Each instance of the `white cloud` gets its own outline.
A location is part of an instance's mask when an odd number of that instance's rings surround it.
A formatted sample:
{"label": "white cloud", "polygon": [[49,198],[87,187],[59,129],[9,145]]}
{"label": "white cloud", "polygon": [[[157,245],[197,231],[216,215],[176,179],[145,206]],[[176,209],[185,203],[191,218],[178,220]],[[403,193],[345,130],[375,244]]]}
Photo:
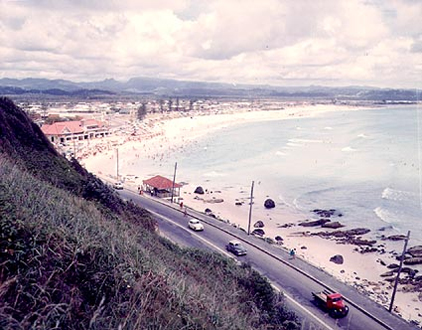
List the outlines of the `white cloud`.
{"label": "white cloud", "polygon": [[24,1],[0,1],[0,77],[19,77],[32,76],[84,80],[94,80],[109,77],[120,79],[146,75],[195,80],[287,85],[310,84],[335,85],[363,84],[385,87],[421,87],[421,69],[422,29],[419,21],[422,16],[422,2],[409,0],[353,0],[347,1],[327,0],[313,1],[243,0],[176,0],[76,1],[30,0]]}

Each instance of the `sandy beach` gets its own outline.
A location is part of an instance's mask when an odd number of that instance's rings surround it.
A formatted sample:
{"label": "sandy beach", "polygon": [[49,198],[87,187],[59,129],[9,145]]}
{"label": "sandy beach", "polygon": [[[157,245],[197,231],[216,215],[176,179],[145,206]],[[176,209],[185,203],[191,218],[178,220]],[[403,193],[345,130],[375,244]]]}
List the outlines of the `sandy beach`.
{"label": "sandy beach", "polygon": [[[95,174],[115,179],[117,174],[116,164],[117,148],[122,164],[122,170],[118,173],[125,181],[125,186],[135,189],[154,173],[141,170],[136,173],[123,170],[132,168],[138,162],[151,160],[158,164],[156,174],[169,175],[160,171],[160,162],[166,162],[171,152],[187,150],[202,136],[216,132],[222,128],[241,123],[268,120],[275,120],[314,116],[326,112],[339,110],[339,105],[319,105],[302,104],[286,107],[282,110],[263,110],[245,111],[228,109],[210,113],[194,112],[148,115],[142,123],[138,124],[135,133],[128,129],[117,132],[113,135],[103,139],[93,140],[76,156],[87,169]],[[255,182],[252,230],[258,219],[264,223],[265,236],[274,240],[278,235],[282,240],[281,248],[297,250],[297,256],[322,269],[344,282],[354,286],[388,309],[392,291],[392,283],[379,276],[390,270],[386,267],[391,264],[397,264],[396,256],[403,248],[403,241],[379,241],[384,252],[361,253],[359,245],[347,244],[340,244],[333,238],[323,238],[311,234],[321,231],[320,227],[303,227],[298,225],[312,216],[305,215],[280,205],[272,209],[265,209],[264,202],[269,196],[259,189],[259,182]],[[181,198],[187,207],[203,212],[208,208],[217,217],[238,227],[247,229],[248,223],[250,186],[238,187],[228,187],[216,186],[211,177],[207,180],[200,182],[187,182],[181,189]],[[395,311],[405,319],[422,322],[421,292],[407,292],[407,285],[400,285],[395,300]],[[336,254],[341,255],[345,261],[341,264],[337,264],[329,260]],[[341,106],[342,111],[364,111],[360,107]],[[199,186],[203,187],[205,194],[201,195],[195,194],[194,189]]]}

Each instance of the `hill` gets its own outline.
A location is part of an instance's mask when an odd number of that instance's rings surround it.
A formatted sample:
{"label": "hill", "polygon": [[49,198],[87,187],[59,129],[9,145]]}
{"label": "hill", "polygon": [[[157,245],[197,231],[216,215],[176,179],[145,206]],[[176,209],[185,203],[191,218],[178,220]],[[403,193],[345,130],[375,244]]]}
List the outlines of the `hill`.
{"label": "hill", "polygon": [[136,77],[125,81],[117,81],[113,79],[106,79],[102,81],[86,82],[75,82],[64,80],[54,80],[29,78],[18,80],[20,79],[0,78],[0,94],[7,95],[24,95],[60,97],[91,98],[100,98],[123,95],[138,96],[148,95],[158,97],[231,97],[254,98],[318,99],[327,99],[348,101],[353,100],[360,100],[384,102],[390,101],[401,102],[416,102],[420,100],[420,90],[414,89],[400,89],[378,88],[363,86],[329,87],[321,86],[307,86],[287,87],[264,85],[232,84],[211,82],[191,81],[142,77]]}
{"label": "hill", "polygon": [[68,161],[57,153],[36,125],[9,99],[0,97],[0,329],[300,329],[299,325],[294,315],[285,309],[282,296],[274,292],[268,281],[247,265],[237,266],[235,262],[217,254],[194,249],[183,249],[156,234],[156,222],[148,212],[131,202],[125,202],[108,186],[80,166],[76,160]]}

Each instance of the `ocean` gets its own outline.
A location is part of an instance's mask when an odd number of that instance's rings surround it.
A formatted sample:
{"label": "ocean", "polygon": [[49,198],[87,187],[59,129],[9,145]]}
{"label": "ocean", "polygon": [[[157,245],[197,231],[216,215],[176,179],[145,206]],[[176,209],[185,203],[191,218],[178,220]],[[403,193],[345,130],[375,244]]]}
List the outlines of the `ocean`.
{"label": "ocean", "polygon": [[415,106],[398,106],[365,110],[329,112],[312,117],[294,117],[282,120],[245,123],[224,128],[205,136],[184,150],[176,150],[169,155],[166,164],[159,170],[166,175],[172,177],[174,162],[178,162],[177,181],[213,182],[215,186],[249,189],[252,181],[257,184],[255,189],[263,190],[279,204],[310,217],[313,209],[335,209],[343,215],[339,220],[350,228],[364,227],[370,229],[375,236],[411,233],[410,245],[422,244],[421,155],[422,110]]}

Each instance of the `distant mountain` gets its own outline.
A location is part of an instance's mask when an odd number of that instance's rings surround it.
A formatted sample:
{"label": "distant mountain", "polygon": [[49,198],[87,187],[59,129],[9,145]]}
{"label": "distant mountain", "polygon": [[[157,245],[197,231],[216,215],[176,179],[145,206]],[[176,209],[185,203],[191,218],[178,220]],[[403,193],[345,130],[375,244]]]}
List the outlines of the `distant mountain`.
{"label": "distant mountain", "polygon": [[322,99],[352,100],[391,101],[403,101],[414,102],[418,100],[418,91],[407,89],[385,89],[363,86],[335,87],[316,86],[294,87],[284,87],[265,85],[253,85],[190,81],[142,77],[136,77],[123,82],[112,79],[106,79],[102,81],[80,83],[64,80],[55,80],[28,78],[22,80],[6,78],[0,79],[0,94],[7,95],[38,94],[75,97],[85,97],[116,94],[123,95],[139,95],[148,94],[158,96],[203,97],[245,97],[252,98],[263,97],[308,99],[313,98]]}

